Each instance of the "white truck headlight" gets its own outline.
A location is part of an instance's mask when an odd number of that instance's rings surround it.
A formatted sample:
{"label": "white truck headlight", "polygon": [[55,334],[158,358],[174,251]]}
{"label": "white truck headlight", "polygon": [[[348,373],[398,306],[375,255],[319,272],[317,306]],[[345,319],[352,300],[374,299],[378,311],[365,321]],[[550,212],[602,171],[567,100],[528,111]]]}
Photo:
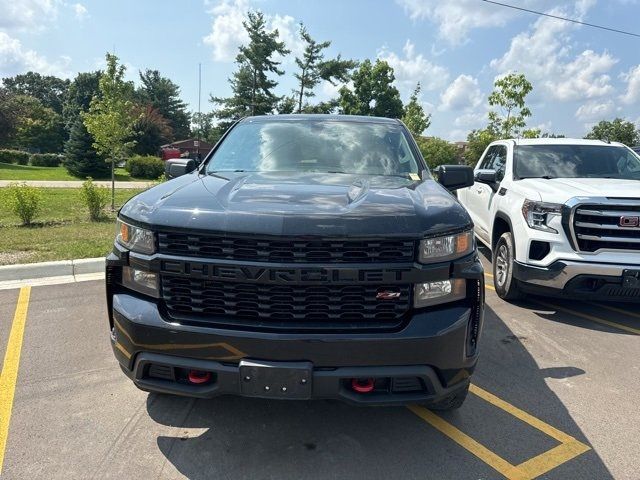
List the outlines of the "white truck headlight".
{"label": "white truck headlight", "polygon": [[154,235],[152,231],[128,224],[118,218],[117,222],[116,241],[123,246],[134,252],[145,254],[151,254],[155,253],[155,242]]}
{"label": "white truck headlight", "polygon": [[466,297],[466,283],[465,279],[448,279],[446,280],[416,284],[414,288],[414,307],[419,308],[441,304],[460,300]]}
{"label": "white truck headlight", "polygon": [[442,262],[459,258],[472,253],[475,247],[473,234],[470,229],[461,233],[424,239],[420,242],[419,253],[419,263],[431,263]]}
{"label": "white truck headlight", "polygon": [[523,215],[529,227],[533,229],[551,233],[558,233],[557,230],[549,225],[550,220],[555,216],[560,216],[562,213],[562,205],[553,203],[533,201],[528,199],[523,202],[522,211]]}

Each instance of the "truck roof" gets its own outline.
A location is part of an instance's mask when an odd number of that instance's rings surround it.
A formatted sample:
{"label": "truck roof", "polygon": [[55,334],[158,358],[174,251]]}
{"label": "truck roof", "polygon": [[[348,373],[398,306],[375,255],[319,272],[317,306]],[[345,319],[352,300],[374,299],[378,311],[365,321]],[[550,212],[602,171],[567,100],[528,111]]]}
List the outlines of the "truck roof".
{"label": "truck roof", "polygon": [[320,120],[331,121],[358,122],[365,123],[388,124],[392,124],[396,125],[400,123],[397,119],[371,116],[345,115],[331,114],[280,114],[276,115],[272,115],[252,116],[244,118],[242,122],[262,123],[282,121],[316,121]]}
{"label": "truck roof", "polygon": [[599,146],[608,145],[622,146],[622,144],[617,142],[608,142],[601,140],[596,140],[572,138],[537,138],[535,139],[510,139],[506,141],[514,142],[515,145],[601,145]]}

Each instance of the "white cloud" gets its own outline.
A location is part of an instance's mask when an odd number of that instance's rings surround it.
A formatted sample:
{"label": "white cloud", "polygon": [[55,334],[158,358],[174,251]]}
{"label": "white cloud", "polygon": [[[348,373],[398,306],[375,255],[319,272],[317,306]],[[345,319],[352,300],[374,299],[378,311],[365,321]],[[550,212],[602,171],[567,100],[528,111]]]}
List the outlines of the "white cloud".
{"label": "white cloud", "polygon": [[585,122],[592,122],[601,120],[611,114],[615,108],[614,102],[611,100],[601,102],[597,101],[590,101],[580,106],[575,113],[575,117],[579,120]]}
{"label": "white cloud", "polygon": [[88,9],[82,4],[80,3],[76,3],[72,5],[72,7],[74,11],[76,19],[80,21],[84,20],[89,17]]}
{"label": "white cloud", "polygon": [[11,30],[35,29],[38,30],[48,23],[56,19],[61,0],[0,0],[0,28]]}
{"label": "white cloud", "polygon": [[[243,26],[247,11],[251,10],[251,4],[249,0],[221,0],[208,11],[213,17],[210,33],[203,38],[203,42],[213,48],[213,57],[214,61],[229,62],[234,60],[240,46],[249,42],[249,38]],[[304,48],[303,42],[298,35],[298,23],[292,16],[275,14],[277,15],[265,15],[268,30],[278,29],[280,39],[285,42],[286,47],[292,51],[291,55],[287,57],[287,61],[292,61],[293,57],[300,54]],[[282,57],[276,60],[283,61]]]}
{"label": "white cloud", "polygon": [[441,103],[438,109],[443,111],[452,110],[457,111],[464,110],[470,110],[479,106],[482,102],[484,97],[478,86],[478,81],[471,76],[462,74],[457,77],[446,89],[440,96]]}
{"label": "white cloud", "polygon": [[398,86],[402,92],[407,93],[413,91],[419,81],[422,89],[428,91],[441,88],[447,83],[449,76],[448,70],[444,67],[433,63],[426,59],[423,54],[416,53],[414,44],[408,39],[403,48],[403,57],[383,47],[378,53],[378,58],[387,62],[393,68]]}
{"label": "white cloud", "polygon": [[[515,10],[489,4],[475,0],[396,0],[404,9],[411,19],[416,20],[427,19],[437,25],[440,37],[454,45],[463,43],[468,39],[468,35],[471,30],[478,28],[500,27],[505,25],[510,20],[523,13]],[[526,0],[518,2],[519,6],[534,8],[545,4],[545,0]]]}
{"label": "white cloud", "polygon": [[0,77],[6,77],[11,76],[31,70],[46,75],[54,75],[62,77],[71,77],[71,72],[67,71],[71,61],[70,57],[62,56],[55,62],[51,62],[37,53],[36,51],[24,48],[19,40],[10,36],[4,32],[0,32]]}
{"label": "white cloud", "polygon": [[242,24],[247,11],[249,8],[249,4],[247,0],[224,0],[211,8],[210,12],[213,16],[211,31],[208,35],[203,38],[204,43],[213,47],[213,59],[217,61],[232,61],[238,53],[238,47],[242,44],[248,42],[248,36]]}
{"label": "white cloud", "polygon": [[[530,30],[519,34],[512,38],[509,50],[501,58],[492,60],[490,64],[501,75],[510,71],[518,71],[524,73],[535,86],[541,86],[547,94],[559,101],[570,101],[596,98],[611,94],[614,90],[608,73],[618,61],[607,52],[597,53],[590,49],[572,57],[569,33],[576,25],[541,16]],[[588,9],[593,5],[593,0],[580,0],[575,5],[572,15],[560,9],[554,9],[549,12],[556,15],[568,15],[579,18],[583,17]]]}
{"label": "white cloud", "polygon": [[465,128],[469,130],[478,129],[487,125],[488,119],[486,112],[469,112],[461,115],[454,120],[454,126],[462,128]]}
{"label": "white cloud", "polygon": [[632,68],[626,73],[622,75],[623,80],[625,80],[627,85],[626,87],[626,91],[621,97],[622,102],[626,104],[632,104],[640,102],[640,65],[635,66],[637,67]]}

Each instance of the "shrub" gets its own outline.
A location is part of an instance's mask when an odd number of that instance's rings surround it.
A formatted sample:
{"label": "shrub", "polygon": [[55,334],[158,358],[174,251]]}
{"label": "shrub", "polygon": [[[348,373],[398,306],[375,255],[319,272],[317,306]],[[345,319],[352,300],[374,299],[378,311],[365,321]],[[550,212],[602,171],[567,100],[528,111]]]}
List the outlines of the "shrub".
{"label": "shrub", "polygon": [[36,188],[30,186],[24,183],[13,183],[8,185],[4,190],[4,197],[9,207],[21,220],[24,225],[30,225],[40,209],[41,198],[40,191]]}
{"label": "shrub", "polygon": [[156,179],[164,173],[164,163],[160,158],[153,156],[138,156],[140,155],[131,157],[128,161],[125,167],[132,177],[135,177],[149,179]]}
{"label": "shrub", "polygon": [[8,163],[6,164],[16,163],[20,165],[27,165],[29,160],[29,154],[18,150],[2,149],[0,151],[0,163]]}
{"label": "shrub", "polygon": [[82,184],[81,197],[88,209],[90,218],[93,221],[97,221],[102,217],[104,209],[108,202],[109,194],[108,189],[104,187],[100,187],[95,185],[89,176],[86,181]]}
{"label": "shrub", "polygon": [[60,165],[62,161],[62,156],[57,154],[46,153],[44,154],[32,154],[30,158],[30,162],[32,166],[45,167],[56,167]]}

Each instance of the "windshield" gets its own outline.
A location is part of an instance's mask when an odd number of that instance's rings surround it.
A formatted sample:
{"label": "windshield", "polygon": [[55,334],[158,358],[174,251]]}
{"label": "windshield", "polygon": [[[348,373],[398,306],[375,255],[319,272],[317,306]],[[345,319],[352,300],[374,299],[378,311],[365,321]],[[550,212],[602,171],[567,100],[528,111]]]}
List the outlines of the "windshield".
{"label": "windshield", "polygon": [[250,171],[273,172],[283,171],[362,174],[367,175],[397,175],[406,176],[419,173],[419,163],[410,148],[402,125],[396,125],[346,121],[325,120],[281,121],[274,120],[242,123],[233,128],[213,155],[207,166],[207,173],[230,171]]}
{"label": "windshield", "polygon": [[640,179],[640,158],[628,149],[620,146],[604,145],[527,145],[515,147],[515,173],[518,178],[553,178],[557,177],[570,178],[601,178]]}

